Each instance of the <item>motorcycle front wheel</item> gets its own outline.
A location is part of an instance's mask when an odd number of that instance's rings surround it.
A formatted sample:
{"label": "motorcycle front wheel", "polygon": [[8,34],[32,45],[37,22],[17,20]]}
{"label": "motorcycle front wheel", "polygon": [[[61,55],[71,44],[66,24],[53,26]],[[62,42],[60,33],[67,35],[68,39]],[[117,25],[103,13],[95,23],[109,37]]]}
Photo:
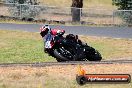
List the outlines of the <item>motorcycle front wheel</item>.
{"label": "motorcycle front wheel", "polygon": [[55,57],[58,62],[63,62],[69,60],[61,54],[56,48],[54,51],[54,53]]}
{"label": "motorcycle front wheel", "polygon": [[75,51],[73,50],[76,50],[72,47],[68,46],[66,47],[61,47],[54,50],[54,56],[55,56],[57,61],[59,62],[68,61],[72,61],[73,59],[73,58]]}
{"label": "motorcycle front wheel", "polygon": [[101,61],[102,60],[102,56],[101,55],[97,50],[93,50],[92,52],[88,53],[86,53],[86,60],[93,61]]}

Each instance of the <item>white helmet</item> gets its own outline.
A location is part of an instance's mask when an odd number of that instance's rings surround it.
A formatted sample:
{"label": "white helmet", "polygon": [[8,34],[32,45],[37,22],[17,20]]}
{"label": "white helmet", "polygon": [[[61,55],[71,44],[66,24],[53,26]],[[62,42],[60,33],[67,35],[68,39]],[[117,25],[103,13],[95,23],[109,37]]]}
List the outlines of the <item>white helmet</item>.
{"label": "white helmet", "polygon": [[52,30],[51,29],[48,25],[45,25],[41,27],[40,30],[40,35],[43,37],[48,33]]}
{"label": "white helmet", "polygon": [[41,27],[41,32],[47,31],[51,31],[51,28],[47,25],[45,25]]}

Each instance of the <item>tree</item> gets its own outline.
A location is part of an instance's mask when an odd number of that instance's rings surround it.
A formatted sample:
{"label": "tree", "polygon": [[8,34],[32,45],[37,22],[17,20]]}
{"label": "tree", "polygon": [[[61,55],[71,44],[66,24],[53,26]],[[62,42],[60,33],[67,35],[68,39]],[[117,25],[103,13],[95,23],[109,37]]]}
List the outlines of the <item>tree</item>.
{"label": "tree", "polygon": [[118,11],[114,14],[116,14],[123,19],[123,21],[127,23],[128,24],[132,24],[132,11],[129,10],[132,10],[132,0],[113,0],[113,5],[114,5],[118,6],[118,10],[124,10],[122,11]]}
{"label": "tree", "polygon": [[121,10],[132,10],[132,0],[113,0],[113,4],[119,7],[118,9]]}
{"label": "tree", "polygon": [[81,8],[83,7],[83,0],[72,0],[72,6],[71,4],[72,9],[71,7],[72,20],[74,22],[79,22],[80,21],[80,17],[82,12]]}

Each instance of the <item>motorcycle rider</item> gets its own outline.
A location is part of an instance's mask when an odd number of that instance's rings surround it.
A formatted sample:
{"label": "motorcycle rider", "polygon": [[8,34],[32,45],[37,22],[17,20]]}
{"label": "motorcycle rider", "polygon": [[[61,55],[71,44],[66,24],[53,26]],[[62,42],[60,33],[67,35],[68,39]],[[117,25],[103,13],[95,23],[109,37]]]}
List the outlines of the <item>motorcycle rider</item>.
{"label": "motorcycle rider", "polygon": [[[73,55],[72,56],[69,54],[65,54],[64,57],[69,58],[74,61],[83,60],[83,58],[87,60],[93,61],[97,60],[101,60],[102,58],[100,54],[100,53],[97,52],[94,48],[87,46],[79,39],[78,40],[78,36],[77,35],[69,34],[66,36],[66,38],[62,36],[65,32],[65,30],[57,29],[52,29],[47,25],[43,25],[40,29],[40,34],[44,40],[45,47],[44,48],[44,52],[45,52],[54,57],[55,56],[58,62],[63,61],[67,60],[66,59],[62,59],[62,57],[58,57],[56,52],[56,55],[53,50],[54,48],[54,46],[52,50],[52,45],[53,47],[55,43],[53,43],[57,41],[55,40],[58,40],[57,42],[60,41],[61,44],[61,40],[60,38],[61,38],[67,41],[67,39],[69,43],[70,42],[69,44],[72,44],[70,47],[75,47],[70,49],[74,49],[73,50],[71,53],[71,55],[73,51]],[[85,54],[92,54],[90,53],[91,51],[93,55],[92,56],[84,55]],[[66,57],[65,55],[69,56],[71,57]],[[61,52],[58,52],[58,56],[60,53]],[[76,49],[76,45],[78,46]],[[68,52],[71,50],[66,51]],[[84,45],[84,47],[81,46]],[[57,39],[59,38],[59,40]],[[71,43],[75,43],[73,44]],[[56,48],[55,49],[56,51]],[[63,57],[63,54],[62,55]],[[93,56],[94,55],[96,56]]]}
{"label": "motorcycle rider", "polygon": [[40,34],[42,37],[42,38],[46,36],[48,34],[50,34],[54,36],[60,36],[64,34],[65,32],[65,30],[61,29],[52,29],[47,25],[43,25],[40,29]]}
{"label": "motorcycle rider", "polygon": [[50,25],[43,25],[40,29],[40,34],[42,37],[45,45],[44,52],[46,52],[46,48],[47,48],[51,48],[51,46],[48,42],[48,41],[52,41],[55,36],[59,36],[59,37],[63,35],[65,32],[65,30],[59,29],[52,29],[48,26]]}
{"label": "motorcycle rider", "polygon": [[[59,37],[63,35],[65,32],[65,30],[61,29],[52,29],[48,26],[50,25],[43,25],[40,29],[40,34],[46,43],[46,41],[49,41],[47,39],[50,34],[51,39],[52,38],[56,36],[60,36]],[[83,43],[79,38],[78,40],[78,35],[69,34],[65,37],[68,39],[74,40],[75,42],[81,45],[83,45]]]}

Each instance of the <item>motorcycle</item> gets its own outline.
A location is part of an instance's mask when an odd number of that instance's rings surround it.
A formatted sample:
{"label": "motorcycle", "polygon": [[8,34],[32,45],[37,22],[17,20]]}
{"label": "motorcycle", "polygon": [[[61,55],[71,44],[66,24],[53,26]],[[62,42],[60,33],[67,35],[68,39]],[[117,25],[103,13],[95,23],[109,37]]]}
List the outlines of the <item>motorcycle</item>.
{"label": "motorcycle", "polygon": [[79,40],[77,35],[70,34],[66,35],[66,37],[63,36],[63,34],[58,36],[54,36],[50,34],[47,34],[46,39],[45,37],[45,42],[44,51],[50,55],[51,56],[55,58],[57,58],[55,59],[59,62],[70,61],[101,61],[102,57],[100,53],[95,49],[92,47],[87,45],[87,43],[80,42],[82,41],[80,40]]}

